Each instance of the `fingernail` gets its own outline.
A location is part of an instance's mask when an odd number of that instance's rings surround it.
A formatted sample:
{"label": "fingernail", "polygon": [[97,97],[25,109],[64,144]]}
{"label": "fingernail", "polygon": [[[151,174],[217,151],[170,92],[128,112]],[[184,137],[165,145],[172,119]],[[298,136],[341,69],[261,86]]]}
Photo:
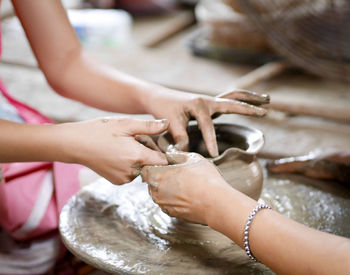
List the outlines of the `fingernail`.
{"label": "fingernail", "polygon": [[260,108],[256,108],[256,114],[259,116],[265,116],[267,114],[268,110],[266,109]]}
{"label": "fingernail", "polygon": [[214,158],[218,156],[219,154],[217,144],[216,146],[212,146],[209,148],[209,152],[210,156]]}
{"label": "fingernail", "polygon": [[261,96],[264,100],[264,102],[269,103],[270,101],[270,96],[267,94],[261,94]]}
{"label": "fingernail", "polygon": [[157,120],[155,121],[159,122],[165,126],[169,124],[169,121],[166,119],[160,119],[162,120]]}

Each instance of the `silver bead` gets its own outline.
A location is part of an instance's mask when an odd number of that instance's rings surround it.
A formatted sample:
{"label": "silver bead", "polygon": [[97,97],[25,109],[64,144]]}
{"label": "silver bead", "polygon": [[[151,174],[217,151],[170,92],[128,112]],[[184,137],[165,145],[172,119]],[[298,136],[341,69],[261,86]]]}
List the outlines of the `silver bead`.
{"label": "silver bead", "polygon": [[248,217],[244,231],[244,240],[243,238],[244,248],[246,253],[250,259],[256,262],[257,262],[257,259],[252,255],[249,244],[249,231],[252,221],[257,213],[262,209],[270,209],[272,208],[264,204],[258,204],[252,211]]}

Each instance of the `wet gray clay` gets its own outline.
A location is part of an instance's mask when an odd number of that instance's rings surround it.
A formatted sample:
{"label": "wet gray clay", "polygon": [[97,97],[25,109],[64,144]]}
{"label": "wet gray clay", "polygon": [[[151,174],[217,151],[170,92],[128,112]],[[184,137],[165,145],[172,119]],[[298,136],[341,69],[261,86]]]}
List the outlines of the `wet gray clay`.
{"label": "wet gray clay", "polygon": [[[260,151],[264,143],[263,134],[258,130],[234,124],[215,124],[216,133],[219,151],[219,156],[215,158],[211,159],[220,171],[227,182],[234,188],[257,200],[261,193],[263,181],[263,177],[262,170],[256,158],[256,154]],[[196,125],[190,125],[187,130],[189,137],[189,146],[188,151],[198,153],[205,157],[209,157],[200,131]],[[173,143],[170,133],[166,133],[158,138],[158,145],[163,151],[167,151],[171,150]]]}

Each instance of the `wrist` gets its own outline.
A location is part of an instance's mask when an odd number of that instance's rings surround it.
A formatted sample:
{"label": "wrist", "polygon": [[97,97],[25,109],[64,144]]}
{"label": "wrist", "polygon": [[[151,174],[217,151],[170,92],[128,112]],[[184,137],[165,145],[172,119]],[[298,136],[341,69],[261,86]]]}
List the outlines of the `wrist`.
{"label": "wrist", "polygon": [[74,133],[76,128],[75,123],[63,123],[61,124],[53,125],[54,129],[54,134],[53,141],[54,139],[54,144],[58,153],[56,156],[56,161],[68,163],[77,163],[82,164],[80,154],[81,150],[80,147],[80,143],[77,136]]}
{"label": "wrist", "polygon": [[257,202],[244,194],[227,185],[227,188],[219,190],[215,192],[217,199],[213,208],[209,213],[208,222],[208,226],[217,231],[225,235],[231,239],[237,244],[243,247],[243,237],[245,224],[251,211],[252,211],[257,204]]}
{"label": "wrist", "polygon": [[144,83],[144,85],[139,89],[139,93],[137,97],[138,98],[138,102],[143,110],[144,113],[153,115],[153,111],[154,107],[153,107],[159,100],[167,91],[168,89],[153,83]]}
{"label": "wrist", "polygon": [[144,88],[143,91],[147,91],[147,93],[144,93],[143,96],[140,96],[141,103],[146,113],[151,114],[156,117],[154,118],[160,119],[165,117],[157,117],[157,111],[168,108],[175,107],[178,102],[183,102],[184,98],[187,100],[189,99],[190,93],[188,93],[172,89],[155,84],[147,84],[147,88]]}
{"label": "wrist", "polygon": [[224,203],[226,201],[232,196],[233,188],[226,183],[224,179],[219,179],[215,179],[216,183],[211,186],[215,187],[215,190],[207,190],[208,195],[207,202],[207,208],[205,214],[205,219],[208,226],[218,231],[219,231],[222,217],[226,210],[230,208],[232,205]]}

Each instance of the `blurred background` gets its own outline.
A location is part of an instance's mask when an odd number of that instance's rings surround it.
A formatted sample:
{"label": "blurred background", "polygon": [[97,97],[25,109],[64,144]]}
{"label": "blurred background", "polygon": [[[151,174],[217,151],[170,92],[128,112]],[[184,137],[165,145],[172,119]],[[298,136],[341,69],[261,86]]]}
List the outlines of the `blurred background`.
{"label": "blurred background", "polygon": [[[323,117],[350,122],[349,106],[344,98],[348,99],[347,86],[350,74],[349,68],[350,44],[350,15],[349,2],[344,0],[331,1],[323,0],[312,1],[292,0],[277,1],[273,0],[256,1],[226,0],[147,0],[143,1],[111,0],[68,0],[63,2],[67,8],[70,19],[83,45],[91,54],[123,71],[143,79],[181,90],[214,95],[237,88],[245,88],[269,92],[273,99],[270,107],[287,114],[299,114]],[[57,121],[78,120],[90,118],[106,114],[56,96],[44,82],[20,25],[14,14],[9,0],[2,3],[3,52],[1,72],[12,93],[30,103]],[[13,70],[19,70],[24,77],[14,80]],[[36,92],[41,96],[31,96]]]}

